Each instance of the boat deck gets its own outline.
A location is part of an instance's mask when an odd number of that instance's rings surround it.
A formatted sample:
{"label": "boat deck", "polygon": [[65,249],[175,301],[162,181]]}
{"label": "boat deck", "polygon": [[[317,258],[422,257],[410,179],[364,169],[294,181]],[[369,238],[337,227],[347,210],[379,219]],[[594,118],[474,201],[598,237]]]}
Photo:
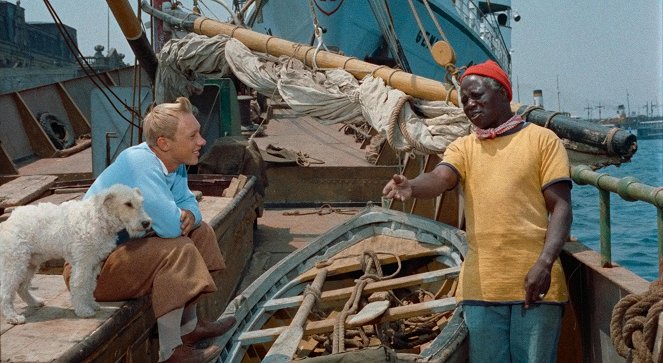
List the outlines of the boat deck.
{"label": "boat deck", "polygon": [[67,180],[88,179],[92,178],[91,166],[92,164],[92,148],[87,148],[79,152],[63,158],[43,158],[18,168],[19,175],[57,175],[60,181]]}
{"label": "boat deck", "polygon": [[288,149],[308,155],[323,162],[323,164],[312,164],[311,167],[332,166],[355,167],[370,167],[375,165],[369,163],[364,157],[365,151],[361,149],[362,144],[358,142],[351,136],[340,131],[342,125],[324,125],[307,116],[298,114],[290,109],[277,109],[266,125],[265,130],[266,136],[253,138],[260,149],[265,150],[269,144],[282,148]]}

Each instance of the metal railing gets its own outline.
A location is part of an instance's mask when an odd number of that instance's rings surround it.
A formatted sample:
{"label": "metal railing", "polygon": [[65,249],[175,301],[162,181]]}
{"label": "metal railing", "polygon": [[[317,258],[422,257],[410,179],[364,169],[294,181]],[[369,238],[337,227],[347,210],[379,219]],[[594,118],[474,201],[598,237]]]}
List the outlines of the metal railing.
{"label": "metal railing", "polygon": [[600,220],[600,246],[601,262],[603,267],[612,267],[611,244],[610,199],[611,193],[616,193],[623,199],[627,201],[642,201],[651,204],[657,208],[658,259],[659,263],[659,278],[663,278],[663,187],[655,187],[641,183],[635,177],[625,177],[621,178],[613,177],[607,174],[595,172],[588,166],[584,165],[571,167],[571,176],[574,182],[580,185],[591,185],[597,188],[599,192]]}
{"label": "metal railing", "polygon": [[482,13],[477,4],[472,0],[455,0],[454,5],[460,17],[467,26],[474,30],[489,47],[496,57],[499,64],[507,70],[509,74],[511,73],[510,66],[510,55],[498,25],[494,16],[488,16]]}

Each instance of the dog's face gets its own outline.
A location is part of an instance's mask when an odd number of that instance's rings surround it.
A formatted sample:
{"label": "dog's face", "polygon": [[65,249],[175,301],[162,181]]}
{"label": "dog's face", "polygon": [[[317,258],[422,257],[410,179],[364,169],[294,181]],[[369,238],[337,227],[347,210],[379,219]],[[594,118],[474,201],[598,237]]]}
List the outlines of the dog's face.
{"label": "dog's face", "polygon": [[150,227],[152,221],[143,208],[143,198],[139,188],[131,188],[125,185],[117,184],[108,189],[104,198],[104,207],[108,209],[110,213],[116,216],[121,222],[131,237],[142,237]]}

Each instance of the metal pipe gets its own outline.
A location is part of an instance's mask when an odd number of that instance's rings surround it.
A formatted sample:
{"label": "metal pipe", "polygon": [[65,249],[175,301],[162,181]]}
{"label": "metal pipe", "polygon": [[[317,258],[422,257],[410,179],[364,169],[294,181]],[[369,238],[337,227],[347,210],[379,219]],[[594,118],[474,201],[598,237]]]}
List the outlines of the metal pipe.
{"label": "metal pipe", "polygon": [[579,185],[589,184],[595,187],[599,190],[600,198],[600,237],[602,264],[605,268],[611,266],[611,237],[610,214],[610,196],[609,192],[618,193],[624,200],[631,201],[642,201],[654,205],[657,209],[657,230],[659,265],[659,279],[663,280],[663,187],[653,187],[639,182],[633,177],[616,178],[605,174],[592,171],[590,167],[584,165],[580,165],[571,168],[571,178]]}
{"label": "metal pipe", "polygon": [[154,85],[158,65],[158,61],[146,36],[142,29],[140,21],[134,13],[127,0],[107,0],[107,3],[123,33],[141,66],[146,71],[151,81]]}
{"label": "metal pipe", "polygon": [[618,194],[624,199],[628,201],[643,201],[651,204],[659,208],[663,208],[663,188],[659,187],[653,187],[639,182],[634,178],[630,177],[620,178],[609,176],[610,175],[594,172],[589,166],[583,165],[579,165],[571,168],[571,175],[574,181],[580,185],[587,184]]}
{"label": "metal pipe", "polygon": [[111,149],[110,140],[116,138],[118,138],[118,134],[114,132],[106,132],[105,137],[106,144],[105,145],[106,152],[105,159],[106,167],[107,167],[111,164],[112,160],[111,153]]}
{"label": "metal pipe", "polygon": [[611,252],[611,228],[610,197],[610,192],[599,188],[600,223],[600,245],[601,263],[602,267],[612,267]]}

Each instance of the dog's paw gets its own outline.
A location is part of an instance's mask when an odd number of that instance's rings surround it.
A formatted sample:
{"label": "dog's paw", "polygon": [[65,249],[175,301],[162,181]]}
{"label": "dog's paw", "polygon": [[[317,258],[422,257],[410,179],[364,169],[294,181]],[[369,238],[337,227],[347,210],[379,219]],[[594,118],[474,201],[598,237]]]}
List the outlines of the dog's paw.
{"label": "dog's paw", "polygon": [[26,320],[24,315],[14,314],[16,315],[6,316],[6,322],[10,324],[17,325],[23,324],[27,321]]}
{"label": "dog's paw", "polygon": [[76,308],[74,311],[77,316],[83,318],[87,318],[95,316],[96,312],[93,306],[81,306],[83,307]]}
{"label": "dog's paw", "polygon": [[95,301],[93,301],[88,304],[88,305],[94,309],[96,311],[100,310],[101,308],[100,304],[99,304]]}

